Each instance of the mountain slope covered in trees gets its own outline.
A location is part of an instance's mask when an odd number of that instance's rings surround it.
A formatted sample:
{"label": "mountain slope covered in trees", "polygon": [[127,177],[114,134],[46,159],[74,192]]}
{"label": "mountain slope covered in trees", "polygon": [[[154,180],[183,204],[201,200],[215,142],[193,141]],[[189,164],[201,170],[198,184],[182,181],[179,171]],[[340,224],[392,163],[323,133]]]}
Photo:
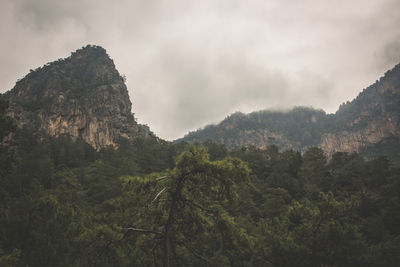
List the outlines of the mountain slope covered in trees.
{"label": "mountain slope covered in trees", "polygon": [[84,142],[63,136],[38,140],[30,131],[15,129],[12,145],[1,146],[0,199],[0,266],[253,266],[397,266],[399,261],[400,237],[400,201],[398,195],[400,188],[400,168],[390,165],[388,159],[382,157],[367,161],[358,154],[336,153],[328,160],[321,149],[311,148],[303,154],[290,150],[281,153],[274,145],[262,150],[254,148],[229,151],[223,146],[209,142],[201,146],[181,146],[147,139],[121,142],[118,149],[109,148],[97,151]]}
{"label": "mountain slope covered in trees", "polygon": [[299,107],[285,112],[264,110],[248,114],[234,113],[217,125],[210,125],[189,134],[175,142],[185,141],[190,143],[203,142],[209,139],[225,145],[231,149],[238,149],[243,146],[254,146],[260,148],[265,148],[269,145],[276,145],[283,149],[292,149],[304,151],[313,146],[318,146],[331,156],[334,152],[359,152],[368,156],[380,154],[387,155],[396,160],[400,160],[400,64],[389,71],[378,81],[361,92],[357,98],[340,106],[336,114],[326,114],[321,110]]}
{"label": "mountain slope covered in trees", "polygon": [[[306,142],[311,148],[301,148],[301,152],[289,147],[267,144],[262,149],[246,145],[237,149],[209,141],[196,145],[189,145],[184,142],[173,144],[145,134],[123,137],[124,130],[113,115],[133,116],[124,105],[115,110],[106,105],[97,112],[93,105],[85,106],[73,103],[81,99],[74,94],[99,89],[101,99],[115,103],[108,91],[121,81],[119,73],[107,87],[75,87],[75,82],[70,82],[72,98],[44,86],[57,82],[41,81],[45,72],[58,66],[52,63],[50,67],[28,74],[42,77],[37,81],[26,79],[4,97],[0,94],[0,266],[97,266],[264,266],[268,267],[345,266],[397,266],[400,261],[400,168],[388,157],[375,157],[373,152],[369,160],[357,153],[335,152],[328,158],[321,148],[310,146],[322,141],[321,128],[332,127],[330,134],[369,128],[373,122],[359,115],[360,110],[375,111],[377,117],[391,119],[398,115],[395,95],[398,87],[392,87],[398,80],[385,80],[390,86],[369,88],[354,101],[342,107],[343,115],[339,111],[333,118],[322,111],[300,108],[285,114],[265,111],[248,115],[236,114],[230,119],[239,125],[244,124],[255,131],[267,123],[271,128],[266,136],[271,141],[285,143],[276,133],[284,133],[286,139],[292,142]],[[86,123],[79,136],[60,130],[71,121],[72,128],[76,126],[74,116],[86,117],[91,122],[100,121],[108,127],[92,132],[99,133],[117,124],[117,134],[111,146],[95,145],[89,140],[102,140],[99,134],[90,135],[99,139],[85,139]],[[30,94],[31,89],[54,100],[62,96],[69,101],[50,104]],[[56,135],[48,132],[43,127],[59,117],[62,122]],[[377,105],[365,100],[371,93],[382,94],[381,100],[373,98]],[[95,61],[94,66],[88,68],[102,73],[104,65]],[[128,124],[122,126],[140,127],[127,117]],[[100,99],[82,96],[85,101]],[[73,68],[69,69],[70,73],[81,73]],[[110,111],[108,115],[99,117],[106,110]],[[84,76],[77,84],[86,83]],[[101,53],[98,47],[88,47]],[[54,78],[62,74],[56,70]],[[320,127],[319,120],[327,124]],[[254,120],[243,119],[253,116]]]}
{"label": "mountain slope covered in trees", "polygon": [[74,138],[80,138],[97,149],[103,148],[109,145],[115,146],[119,138],[133,139],[139,137],[156,138],[146,126],[137,124],[131,110],[132,106],[124,80],[116,69],[112,59],[108,55],[103,47],[89,45],[71,53],[70,57],[49,63],[32,71],[22,79],[18,81],[13,89],[7,92],[5,96],[9,101],[10,106],[7,113],[16,120],[19,127],[28,127],[38,134],[42,133],[52,136],[58,136],[66,134]]}

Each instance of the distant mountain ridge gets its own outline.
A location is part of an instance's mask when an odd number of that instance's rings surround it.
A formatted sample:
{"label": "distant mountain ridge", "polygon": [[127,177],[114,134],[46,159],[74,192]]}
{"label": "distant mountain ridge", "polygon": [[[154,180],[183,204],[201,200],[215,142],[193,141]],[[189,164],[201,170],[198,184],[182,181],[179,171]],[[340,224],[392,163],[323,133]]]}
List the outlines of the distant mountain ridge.
{"label": "distant mountain ridge", "polygon": [[335,114],[327,114],[323,111],[310,108],[298,107],[286,112],[264,110],[248,114],[236,113],[229,116],[220,123],[215,125],[209,125],[199,130],[191,132],[175,142],[185,141],[191,143],[202,142],[209,140],[224,144],[230,149],[238,149],[244,146],[254,146],[258,148],[264,148],[270,145],[276,145],[283,150],[290,149],[303,151],[312,146],[317,146],[321,148],[330,156],[335,152],[358,152],[366,154],[384,154],[400,158],[400,147],[399,143],[400,131],[400,63],[391,70],[387,71],[383,77],[372,85],[365,89],[352,101],[342,105]]}
{"label": "distant mountain ridge", "polygon": [[[102,47],[89,45],[71,53],[70,57],[49,63],[31,72],[17,82],[14,88],[3,95],[9,102],[8,115],[16,120],[18,126],[30,128],[33,132],[52,136],[69,135],[75,138],[80,138],[91,145],[97,150],[110,145],[116,147],[120,138],[134,139],[139,138],[147,138],[159,140],[147,127],[137,123],[131,111],[132,106],[124,80],[117,70],[112,60]],[[400,159],[400,63],[372,85],[365,89],[352,101],[342,105],[335,114],[327,114],[322,110],[304,107],[298,107],[286,112],[265,110],[245,114],[238,112],[231,115],[217,125],[210,125],[194,132],[191,132],[175,142],[185,141],[191,143],[202,142],[209,140],[226,145],[230,149],[253,146],[262,149],[274,144],[282,150],[290,149],[303,151],[312,146],[321,147],[329,156],[336,152],[358,152],[371,156],[384,154]]]}
{"label": "distant mountain ridge", "polygon": [[9,100],[10,105],[8,111],[9,116],[15,119],[19,127],[27,127],[38,133],[42,133],[52,136],[57,136],[65,134],[73,137],[82,139],[98,150],[109,145],[116,146],[119,138],[156,138],[154,134],[145,126],[137,124],[131,110],[132,104],[123,78],[116,69],[112,60],[107,54],[105,49],[99,46],[88,45],[72,53],[70,57],[49,63],[31,72],[22,79],[17,82],[14,88],[4,94],[5,98]]}

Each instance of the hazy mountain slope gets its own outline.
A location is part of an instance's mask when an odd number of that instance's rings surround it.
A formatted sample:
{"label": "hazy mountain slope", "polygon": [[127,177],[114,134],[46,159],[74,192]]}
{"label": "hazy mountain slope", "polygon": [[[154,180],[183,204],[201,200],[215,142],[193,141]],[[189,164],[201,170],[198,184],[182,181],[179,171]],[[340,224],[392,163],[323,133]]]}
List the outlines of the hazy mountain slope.
{"label": "hazy mountain slope", "polygon": [[183,138],[176,141],[201,142],[210,139],[219,143],[223,143],[230,149],[237,149],[243,146],[255,146],[260,148],[264,148],[269,145],[276,145],[284,149],[292,149],[301,150],[305,145],[310,146],[318,144],[321,136],[320,131],[320,121],[326,118],[325,112],[308,108],[301,108],[299,107],[287,112],[271,111],[266,110],[255,112],[249,114],[235,113],[229,116],[218,125],[211,125],[207,126],[203,129],[190,133]]}
{"label": "hazy mountain slope", "polygon": [[[282,149],[295,149],[303,151],[311,146],[320,146],[329,156],[336,151],[351,152],[353,151],[376,154],[370,151],[387,151],[387,142],[391,143],[390,147],[398,147],[400,132],[400,65],[397,65],[374,84],[363,90],[356,99],[341,106],[336,113],[327,115],[323,111],[310,108],[296,108],[285,112],[264,110],[248,114],[236,113],[229,116],[219,124],[206,126],[202,129],[190,133],[176,141],[197,142],[202,142],[209,139],[226,145],[231,149],[236,149],[245,146],[254,146],[262,148],[272,144],[277,145]],[[398,150],[394,149],[392,156],[400,156]]]}

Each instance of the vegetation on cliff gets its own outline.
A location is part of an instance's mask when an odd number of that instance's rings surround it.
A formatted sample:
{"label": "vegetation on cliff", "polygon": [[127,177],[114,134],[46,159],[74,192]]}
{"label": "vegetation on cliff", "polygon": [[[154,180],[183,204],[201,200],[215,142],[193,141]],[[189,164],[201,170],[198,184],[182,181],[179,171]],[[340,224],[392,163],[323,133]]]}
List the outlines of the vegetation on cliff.
{"label": "vegetation on cliff", "polygon": [[385,74],[379,81],[365,89],[353,101],[342,104],[335,114],[326,114],[322,111],[310,108],[298,107],[288,111],[271,111],[267,110],[255,112],[249,114],[235,113],[229,116],[219,124],[207,126],[202,129],[190,133],[175,142],[183,141],[194,143],[200,143],[209,139],[225,145],[230,149],[238,149],[243,146],[255,146],[259,148],[264,148],[270,145],[276,145],[284,149],[293,149],[303,151],[314,145],[320,147],[330,156],[335,152],[359,152],[366,156],[381,154],[390,156],[393,160],[400,161],[399,151],[387,152],[388,143],[399,146],[400,128],[400,63]]}
{"label": "vegetation on cliff", "polygon": [[[400,70],[399,65],[378,82],[361,93],[357,99],[341,107],[335,115],[327,115],[322,111],[305,108],[297,108],[288,112],[261,111],[246,115],[238,113],[232,115],[219,125],[207,127],[204,131],[188,135],[198,145],[190,145],[184,142],[174,144],[160,140],[136,123],[130,110],[131,106],[124,83],[104,49],[88,46],[72,54],[69,58],[52,63],[30,73],[0,100],[0,266],[267,266],[397,266],[400,259],[400,168],[394,159],[399,155],[398,129]],[[358,153],[336,152],[327,156],[325,151],[315,146],[346,148],[352,141],[364,153],[369,153],[367,159]],[[362,146],[362,140],[367,140],[372,146]],[[201,140],[210,136],[217,142]],[[378,156],[382,151],[391,157]]]}
{"label": "vegetation on cliff", "polygon": [[132,105],[129,99],[128,91],[124,82],[124,78],[118,73],[112,60],[102,47],[89,45],[72,53],[70,57],[49,63],[44,66],[32,71],[22,79],[17,82],[14,88],[6,93],[5,97],[9,100],[10,106],[8,110],[9,115],[15,119],[20,127],[29,127],[35,132],[57,137],[66,133],[75,138],[81,138],[98,150],[109,145],[116,146],[120,137],[131,139],[138,138],[155,138],[148,128],[137,124],[131,110]]}
{"label": "vegetation on cliff", "polygon": [[267,266],[397,266],[399,261],[400,239],[400,201],[398,195],[400,188],[400,170],[383,157],[367,161],[357,154],[337,153],[328,160],[321,149],[311,148],[303,154],[292,150],[280,152],[275,145],[263,150],[251,147],[229,152],[224,145],[207,142],[201,146],[174,145],[149,139],[120,139],[118,150],[111,147],[98,151],[80,139],[74,140],[67,136],[51,137],[39,140],[29,130],[8,128],[8,124],[0,124],[4,133],[14,130],[12,142],[7,146],[2,146],[0,181],[0,265],[5,266]]}

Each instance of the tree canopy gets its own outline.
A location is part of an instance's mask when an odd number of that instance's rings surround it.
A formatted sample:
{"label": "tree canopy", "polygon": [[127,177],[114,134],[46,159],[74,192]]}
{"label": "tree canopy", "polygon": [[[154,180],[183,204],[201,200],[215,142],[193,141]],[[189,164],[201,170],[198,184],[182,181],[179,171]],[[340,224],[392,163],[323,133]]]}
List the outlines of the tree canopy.
{"label": "tree canopy", "polygon": [[268,266],[397,266],[400,259],[400,197],[400,168],[384,157],[366,160],[358,154],[337,153],[328,159],[319,148],[312,148],[302,154],[291,150],[281,152],[275,145],[263,150],[252,147],[232,151],[209,141],[197,146],[145,140],[121,141],[118,149],[108,148],[98,151],[82,141],[65,136],[36,138],[28,129],[16,129],[2,109],[0,115],[1,131],[5,137],[13,130],[12,142],[1,146],[0,191],[0,266]]}

